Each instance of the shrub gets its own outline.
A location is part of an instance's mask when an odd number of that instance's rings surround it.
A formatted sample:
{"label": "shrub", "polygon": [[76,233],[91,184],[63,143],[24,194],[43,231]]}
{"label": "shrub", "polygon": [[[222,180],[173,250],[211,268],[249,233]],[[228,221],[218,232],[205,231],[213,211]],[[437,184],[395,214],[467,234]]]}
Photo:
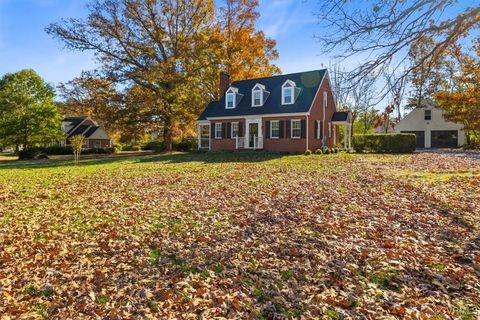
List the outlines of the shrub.
{"label": "shrub", "polygon": [[313,152],[309,149],[307,149],[304,154],[305,155],[311,155],[312,153]]}
{"label": "shrub", "polygon": [[113,148],[115,149],[115,153],[121,152],[123,150],[124,146],[122,143],[117,142],[117,143],[114,144]]}
{"label": "shrub", "polygon": [[141,151],[141,149],[142,149],[140,145],[136,144],[127,144],[123,147],[122,151]]}
{"label": "shrub", "polygon": [[320,149],[316,149],[315,152],[315,154],[319,155],[323,154],[323,151]]}
{"label": "shrub", "polygon": [[172,146],[173,148],[173,150],[185,152],[190,151],[196,150],[197,148],[197,139],[193,138],[185,138],[179,141],[174,141]]}
{"label": "shrub", "polygon": [[160,152],[164,150],[164,145],[163,141],[155,140],[153,140],[143,145],[142,148],[144,150],[150,150],[156,152]]}
{"label": "shrub", "polygon": [[28,148],[30,149],[26,149],[19,151],[18,152],[18,159],[21,160],[32,160],[37,159],[40,154],[41,154],[41,150],[38,148]]}
{"label": "shrub", "polygon": [[385,153],[411,153],[415,151],[416,147],[416,138],[415,134],[405,134],[375,134],[355,135],[353,141],[353,147],[356,152],[360,153],[364,152]]}
{"label": "shrub", "polygon": [[330,154],[331,152],[332,151],[328,148],[325,148],[323,152],[323,154]]}

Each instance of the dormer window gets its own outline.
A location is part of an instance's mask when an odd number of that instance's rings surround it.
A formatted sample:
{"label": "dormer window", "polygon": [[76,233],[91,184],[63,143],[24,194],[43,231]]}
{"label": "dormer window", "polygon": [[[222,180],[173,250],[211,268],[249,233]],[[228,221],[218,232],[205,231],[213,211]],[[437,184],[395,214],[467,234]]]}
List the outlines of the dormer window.
{"label": "dormer window", "polygon": [[231,87],[226,91],[225,100],[225,108],[228,109],[232,109],[236,107],[238,101],[237,100],[237,96],[239,96],[238,91],[238,89],[233,87]]}
{"label": "dormer window", "polygon": [[297,89],[295,84],[292,80],[288,80],[283,84],[282,89],[282,104],[284,105],[293,104],[295,101]]}
{"label": "dormer window", "polygon": [[269,92],[265,90],[265,86],[261,84],[257,84],[253,87],[252,92],[252,106],[255,107],[263,106],[269,95]]}

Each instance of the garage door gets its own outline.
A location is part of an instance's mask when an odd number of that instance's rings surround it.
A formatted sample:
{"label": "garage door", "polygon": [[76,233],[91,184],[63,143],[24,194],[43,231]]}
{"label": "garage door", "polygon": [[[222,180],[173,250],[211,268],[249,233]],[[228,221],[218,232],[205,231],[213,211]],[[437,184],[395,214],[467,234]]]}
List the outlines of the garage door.
{"label": "garage door", "polygon": [[458,132],[457,130],[453,130],[451,131],[432,131],[431,134],[431,147],[434,148],[456,148],[458,145]]}
{"label": "garage door", "polygon": [[423,131],[401,131],[401,133],[412,133],[416,135],[416,148],[425,148],[425,132]]}

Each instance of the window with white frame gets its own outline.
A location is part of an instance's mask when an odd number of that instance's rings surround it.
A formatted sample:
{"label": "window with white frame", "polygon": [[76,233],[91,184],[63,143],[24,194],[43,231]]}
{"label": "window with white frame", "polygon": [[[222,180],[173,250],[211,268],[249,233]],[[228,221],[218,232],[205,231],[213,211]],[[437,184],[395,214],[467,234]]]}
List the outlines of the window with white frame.
{"label": "window with white frame", "polygon": [[294,103],[294,99],[295,85],[292,81],[288,80],[287,80],[282,87],[282,104],[285,105],[292,104]]}
{"label": "window with white frame", "polygon": [[317,139],[321,139],[322,137],[322,127],[323,129],[322,122],[320,120],[316,120],[317,122],[317,128],[316,137]]}
{"label": "window with white frame", "polygon": [[262,94],[263,92],[259,89],[257,89],[253,91],[253,95],[252,106],[261,106],[262,104]]}
{"label": "window with white frame", "polygon": [[226,109],[230,109],[235,108],[235,93],[227,93],[226,96]]}
{"label": "window with white frame", "polygon": [[323,103],[325,108],[329,107],[328,106],[328,96],[326,91],[324,92],[323,93]]}
{"label": "window with white frame", "polygon": [[332,125],[330,121],[328,124],[328,128],[329,136],[330,138],[332,134]]}
{"label": "window with white frame", "polygon": [[235,138],[239,136],[239,123],[237,122],[232,122],[231,125],[231,138]]}
{"label": "window with white frame", "polygon": [[428,109],[424,110],[424,120],[426,120],[427,121],[432,119],[432,111]]}
{"label": "window with white frame", "polygon": [[273,139],[278,139],[280,136],[280,121],[278,120],[274,120],[270,122],[270,137]]}
{"label": "window with white frame", "polygon": [[301,138],[301,120],[291,120],[291,138]]}
{"label": "window with white frame", "polygon": [[222,137],[222,123],[215,123],[215,139],[221,139]]}

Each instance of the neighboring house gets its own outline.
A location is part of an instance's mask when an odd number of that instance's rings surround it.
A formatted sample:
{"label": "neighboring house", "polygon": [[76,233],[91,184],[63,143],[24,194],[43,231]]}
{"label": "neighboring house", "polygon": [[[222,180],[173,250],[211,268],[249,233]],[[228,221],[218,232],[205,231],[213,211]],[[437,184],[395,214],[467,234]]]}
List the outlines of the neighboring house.
{"label": "neighboring house", "polygon": [[85,143],[85,149],[100,148],[107,148],[111,147],[111,140],[109,136],[103,128],[102,128],[94,121],[90,117],[84,116],[80,116],[78,117],[68,117],[64,118],[62,124],[62,128],[66,135],[66,139],[60,143],[62,146],[69,145],[69,139],[73,136],[78,135],[82,135],[86,138]]}
{"label": "neighboring house", "polygon": [[[327,69],[321,70],[253,79],[237,81],[230,84],[229,76],[222,72],[220,76],[220,100],[209,103],[198,119],[198,145],[200,150],[219,150],[262,149],[270,151],[298,153],[303,152],[307,149],[314,150],[318,148],[335,146],[338,142],[339,132],[339,126],[345,126],[346,136],[350,137],[351,123],[351,114],[347,112],[337,112]],[[349,147],[351,142],[344,140],[345,147]]]}
{"label": "neighboring house", "polygon": [[443,116],[443,111],[434,107],[426,107],[424,108],[416,108],[403,118],[395,127],[395,131],[398,133],[415,133],[417,138],[417,148],[454,148],[462,146],[465,142],[465,135],[462,124],[446,121]]}

